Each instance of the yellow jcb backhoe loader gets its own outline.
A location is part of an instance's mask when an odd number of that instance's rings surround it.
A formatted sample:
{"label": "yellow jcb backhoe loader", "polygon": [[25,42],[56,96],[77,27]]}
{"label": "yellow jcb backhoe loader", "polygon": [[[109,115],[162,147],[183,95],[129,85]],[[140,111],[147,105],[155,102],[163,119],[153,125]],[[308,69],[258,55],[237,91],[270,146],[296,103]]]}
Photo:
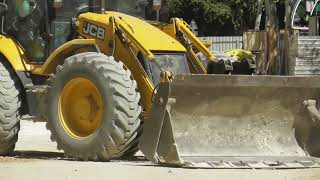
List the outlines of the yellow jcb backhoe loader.
{"label": "yellow jcb backhoe loader", "polygon": [[23,0],[2,1],[0,5],[1,15],[0,55],[0,155],[7,155],[12,152],[18,137],[20,118],[44,118],[51,133],[51,139],[57,143],[58,149],[63,150],[67,156],[81,160],[105,161],[135,152],[138,146],[148,159],[154,162],[176,166],[219,168],[292,168],[319,167],[319,131],[317,117],[316,100],[319,100],[320,77],[289,77],[206,75],[207,72],[195,53],[202,52],[210,62],[216,59],[199,39],[194,36],[182,19],[174,18],[169,24],[151,23],[137,17],[143,17],[145,1],[55,0],[51,1]]}

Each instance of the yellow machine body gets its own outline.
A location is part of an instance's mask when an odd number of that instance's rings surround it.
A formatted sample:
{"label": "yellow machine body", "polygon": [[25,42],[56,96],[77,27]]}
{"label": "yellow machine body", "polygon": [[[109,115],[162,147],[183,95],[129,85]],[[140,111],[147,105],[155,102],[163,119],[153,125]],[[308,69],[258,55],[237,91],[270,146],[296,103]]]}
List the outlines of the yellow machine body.
{"label": "yellow machine body", "polygon": [[1,44],[0,48],[0,52],[10,63],[16,71],[31,71],[32,68],[30,67],[32,66],[26,56],[24,51],[16,41],[9,37],[2,35],[0,35],[0,44]]}
{"label": "yellow machine body", "polygon": [[[16,72],[27,72],[31,74],[47,77],[51,74],[55,74],[60,65],[64,64],[66,59],[74,55],[78,55],[83,52],[100,52],[123,63],[126,69],[130,70],[132,77],[137,83],[137,89],[141,96],[140,104],[146,114],[142,134],[140,140],[140,149],[148,159],[156,163],[170,164],[172,166],[220,168],[290,168],[320,167],[320,160],[316,157],[319,153],[319,142],[314,140],[319,128],[311,121],[309,116],[317,115],[316,107],[309,104],[303,105],[304,102],[313,102],[319,98],[320,81],[318,77],[283,77],[207,75],[207,69],[198,57],[198,53],[202,53],[208,61],[213,62],[216,58],[208,49],[206,45],[193,34],[186,23],[181,19],[175,18],[168,24],[147,21],[118,12],[108,11],[101,13],[82,13],[73,21],[74,32],[76,36],[51,52],[43,63],[34,64],[32,60],[27,58],[26,51],[17,41],[6,35],[0,35],[0,52]],[[74,139],[83,140],[95,132],[101,123],[100,118],[105,112],[96,107],[97,118],[93,119],[94,124],[90,125],[79,123],[76,119],[80,116],[75,110],[81,101],[81,97],[89,97],[85,92],[89,89],[93,92],[97,106],[102,106],[101,93],[88,80],[79,78],[72,83],[66,85],[58,104],[60,115],[67,114],[64,108],[69,108],[69,102],[73,103],[75,108],[65,122],[65,126],[69,123],[71,127],[64,128]],[[165,54],[164,58],[175,53],[184,55],[188,69],[188,74],[175,74],[157,64],[161,71],[160,82],[153,82],[140,61],[157,62],[159,54]],[[229,53],[235,56],[245,58],[252,55],[240,50]],[[90,109],[93,103],[89,100],[85,103],[86,110]],[[80,82],[86,84],[83,90],[77,87]],[[71,96],[74,88],[78,90],[75,97]],[[79,126],[86,127],[80,130],[72,128]],[[317,147],[309,147],[316,143]],[[86,63],[82,58],[82,65]],[[278,163],[269,163],[270,160]],[[84,156],[85,161],[89,158]],[[58,106],[53,105],[51,109]]]}
{"label": "yellow machine body", "polygon": [[[37,75],[48,75],[55,72],[57,66],[63,63],[66,58],[70,56],[77,50],[80,52],[90,51],[95,45],[103,53],[123,62],[128,69],[132,72],[133,76],[137,82],[142,98],[143,106],[146,111],[150,110],[151,106],[151,100],[154,89],[154,85],[137,60],[136,56],[140,53],[150,61],[154,60],[154,53],[164,53],[168,52],[183,53],[188,53],[187,48],[177,40],[176,30],[171,32],[165,29],[162,31],[146,21],[136,17],[117,12],[109,11],[103,14],[91,13],[87,13],[81,14],[77,20],[77,30],[79,37],[64,44],[55,50],[42,65],[33,65],[24,53],[24,49],[14,40],[9,37],[1,36],[0,43],[9,45],[6,47],[0,46],[0,51],[10,63],[16,71],[28,71]],[[182,20],[178,19],[178,21],[173,21],[179,24],[178,28],[186,30],[187,34],[197,47],[207,55],[211,59],[215,58],[202,43],[199,39],[195,37],[189,29],[184,25]],[[89,29],[89,31],[94,31],[98,28],[103,31],[103,39],[95,36],[97,34],[84,33],[87,24],[94,25],[93,29]],[[194,59],[190,61],[195,61],[200,70],[205,74],[205,69],[198,58],[194,55]],[[122,32],[126,42],[121,42],[121,38],[117,38],[117,30]],[[173,22],[170,27],[176,26]]]}

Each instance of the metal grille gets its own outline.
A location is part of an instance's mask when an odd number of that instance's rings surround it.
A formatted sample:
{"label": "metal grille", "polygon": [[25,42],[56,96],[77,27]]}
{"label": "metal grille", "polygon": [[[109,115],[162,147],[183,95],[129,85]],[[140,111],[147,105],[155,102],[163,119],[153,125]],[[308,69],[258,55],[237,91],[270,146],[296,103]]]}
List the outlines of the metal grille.
{"label": "metal grille", "polygon": [[243,37],[241,36],[222,36],[220,37],[198,37],[202,40],[207,40],[212,41],[212,45],[209,49],[211,50],[209,51],[216,51],[221,52],[230,50],[235,49],[242,49],[243,47]]}

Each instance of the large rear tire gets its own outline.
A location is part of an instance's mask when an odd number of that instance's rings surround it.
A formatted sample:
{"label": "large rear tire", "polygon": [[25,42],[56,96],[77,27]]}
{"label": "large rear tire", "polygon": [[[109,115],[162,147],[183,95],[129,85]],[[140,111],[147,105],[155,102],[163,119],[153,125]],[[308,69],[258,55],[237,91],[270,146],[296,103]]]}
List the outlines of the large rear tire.
{"label": "large rear tire", "polygon": [[20,98],[20,82],[17,76],[10,65],[10,64],[1,59],[0,64],[0,156],[8,155],[13,152],[16,143],[18,139],[18,133],[20,129],[20,109],[21,105]]}
{"label": "large rear tire", "polygon": [[98,160],[103,161],[122,156],[133,144],[137,136],[137,130],[140,125],[140,120],[141,108],[138,104],[140,99],[140,94],[136,91],[137,85],[133,79],[129,70],[125,69],[122,63],[116,61],[112,58],[99,53],[83,53],[71,57],[66,60],[63,66],[59,66],[55,75],[51,75],[50,80],[48,93],[47,126],[51,133],[51,139],[57,142],[58,149],[64,150],[65,154],[80,160]]}

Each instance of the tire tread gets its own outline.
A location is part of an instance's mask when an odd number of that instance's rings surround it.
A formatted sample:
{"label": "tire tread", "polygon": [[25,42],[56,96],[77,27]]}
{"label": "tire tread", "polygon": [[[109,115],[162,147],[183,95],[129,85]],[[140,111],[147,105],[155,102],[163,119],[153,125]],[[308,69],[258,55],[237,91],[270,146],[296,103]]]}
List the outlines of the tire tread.
{"label": "tire tread", "polygon": [[[62,143],[58,134],[55,133],[57,132],[53,127],[52,122],[48,120],[47,126],[51,133],[51,140],[57,142],[57,146],[64,150],[67,156],[70,156],[82,160],[99,160],[106,161],[123,155],[126,149],[130,149],[133,141],[137,136],[137,131],[140,124],[140,120],[139,116],[142,108],[139,105],[140,94],[136,91],[137,87],[137,83],[131,79],[131,74],[129,70],[125,69],[123,63],[115,61],[113,57],[109,57],[100,53],[82,53],[69,57],[62,66],[57,67],[57,74],[67,70],[72,66],[82,64],[91,68],[95,71],[98,71],[101,75],[101,79],[107,83],[112,92],[112,97],[114,101],[114,109],[110,112],[113,112],[113,128],[108,129],[112,132],[107,132],[105,137],[101,137],[101,139],[97,140],[98,145],[90,151],[82,151],[71,149],[67,145]],[[55,75],[51,75],[49,83],[49,86],[53,86],[58,80]],[[56,90],[53,88],[49,88],[49,93]],[[104,127],[100,127],[105,131],[108,130]]]}

